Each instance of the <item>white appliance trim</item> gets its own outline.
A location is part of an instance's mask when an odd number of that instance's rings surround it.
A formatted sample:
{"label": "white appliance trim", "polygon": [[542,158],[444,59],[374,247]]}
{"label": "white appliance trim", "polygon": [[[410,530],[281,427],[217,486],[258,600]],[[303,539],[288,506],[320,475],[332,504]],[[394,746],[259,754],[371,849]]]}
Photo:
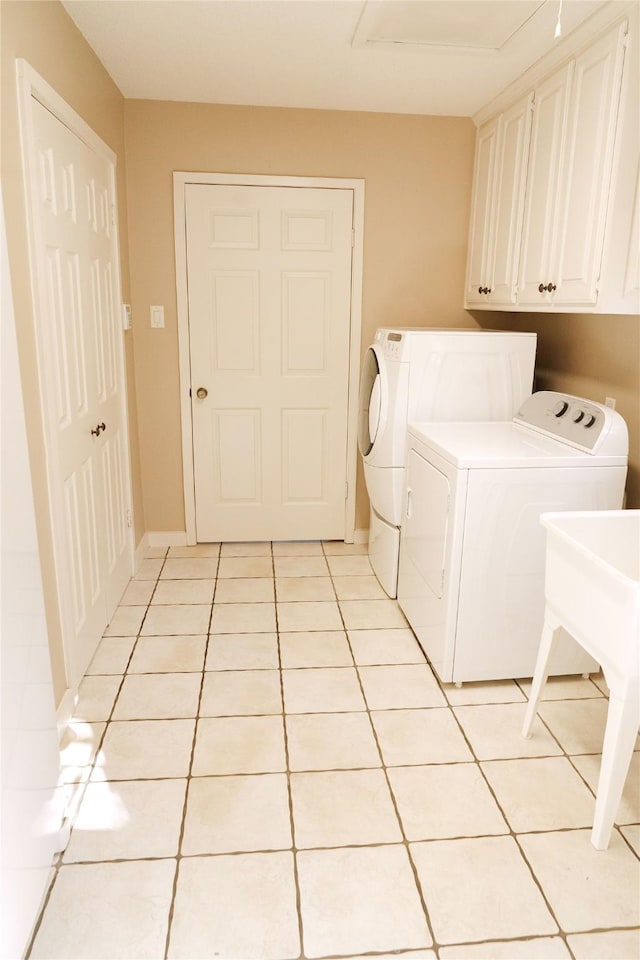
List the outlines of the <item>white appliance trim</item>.
{"label": "white appliance trim", "polygon": [[351,179],[183,172],[174,172],[174,222],[179,360],[184,506],[185,512],[186,544],[196,544],[196,523],[193,460],[193,439],[189,391],[190,385],[186,231],[185,188],[187,184],[233,185],[336,189],[348,189],[353,191],[353,243],[351,289],[351,312],[346,470],[347,478],[347,493],[345,501],[344,542],[353,542],[355,532],[358,407],[362,305],[364,230],[364,179]]}

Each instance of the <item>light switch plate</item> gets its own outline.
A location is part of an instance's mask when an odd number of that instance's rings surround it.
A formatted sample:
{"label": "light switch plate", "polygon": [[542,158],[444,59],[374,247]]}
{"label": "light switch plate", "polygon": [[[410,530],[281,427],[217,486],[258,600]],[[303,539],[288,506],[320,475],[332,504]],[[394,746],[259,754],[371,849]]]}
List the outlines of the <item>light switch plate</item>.
{"label": "light switch plate", "polygon": [[164,319],[164,307],[161,305],[150,305],[150,324],[152,328],[164,328],[165,324]]}

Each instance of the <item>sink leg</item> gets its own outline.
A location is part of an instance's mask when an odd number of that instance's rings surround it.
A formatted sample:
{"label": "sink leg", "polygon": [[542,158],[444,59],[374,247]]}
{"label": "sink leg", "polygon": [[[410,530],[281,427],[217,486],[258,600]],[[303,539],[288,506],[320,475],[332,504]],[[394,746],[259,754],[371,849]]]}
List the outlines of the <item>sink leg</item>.
{"label": "sink leg", "polygon": [[632,687],[625,698],[610,695],[599,780],[597,789],[594,819],[591,841],[595,849],[602,850],[608,847],[612,828],[619,805],[634,748],[640,720],[639,690]]}
{"label": "sink leg", "polygon": [[545,610],[545,617],[529,700],[522,729],[522,736],[527,739],[531,737],[532,728],[539,700],[548,676],[550,660],[556,642],[559,625],[549,614],[548,610]]}

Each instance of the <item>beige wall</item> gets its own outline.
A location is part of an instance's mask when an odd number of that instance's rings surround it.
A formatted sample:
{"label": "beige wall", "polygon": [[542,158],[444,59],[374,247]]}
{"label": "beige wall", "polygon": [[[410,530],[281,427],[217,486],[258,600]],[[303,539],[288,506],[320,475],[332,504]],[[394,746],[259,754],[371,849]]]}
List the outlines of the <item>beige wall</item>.
{"label": "beige wall", "polygon": [[[631,432],[628,507],[640,507],[640,325],[636,317],[555,316],[465,313],[462,304],[468,213],[472,172],[474,129],[470,120],[461,119],[131,101],[125,101],[58,2],[4,0],[0,5],[2,36],[2,140],[1,167],[11,270],[50,633],[57,699],[66,687],[52,573],[52,544],[44,509],[46,493],[17,118],[14,58],[23,56],[118,154],[119,207],[123,294],[134,306],[134,331],[126,337],[136,532],[184,529],[180,444],[175,277],[171,174],[175,170],[360,178],[366,181],[364,286],[362,348],[370,341],[376,327],[384,324],[462,326],[534,330],[539,334],[537,388],[558,388],[599,400],[614,395]],[[152,332],[147,324],[149,303],[165,304],[167,329]],[[357,527],[364,528],[369,523],[366,493],[359,477]],[[124,162],[125,142],[127,151],[128,230]]]}
{"label": "beige wall", "polygon": [[[145,516],[148,531],[185,530],[183,510],[173,218],[172,171],[192,171],[365,179],[365,223],[362,345],[365,349],[378,325],[477,326],[462,307],[467,234],[475,131],[470,119],[140,101],[125,102],[130,255],[138,410]],[[368,527],[368,502],[361,476],[357,493],[357,528]],[[149,304],[165,305],[166,329],[149,329]]]}
{"label": "beige wall", "polygon": [[[127,216],[122,163],[124,153],[123,98],[60,4],[56,2],[22,2],[5,0],[1,5],[2,126],[1,171],[11,275],[30,451],[56,699],[60,699],[66,686],[58,612],[53,580],[52,540],[46,514],[46,484],[35,348],[35,337],[30,287],[22,171],[18,126],[15,58],[24,58],[83,118],[118,155],[119,210],[123,293],[125,300],[129,295]],[[128,335],[126,348],[129,389],[135,519],[137,537],[145,531],[140,485],[132,343]]]}
{"label": "beige wall", "polygon": [[558,315],[485,313],[477,311],[474,315],[482,327],[498,329],[532,330],[538,334],[536,374],[536,389],[555,389],[603,403],[606,397],[616,398],[616,410],[625,418],[629,432],[629,466],[627,484],[627,508],[640,508],[640,319],[636,316],[606,315]]}

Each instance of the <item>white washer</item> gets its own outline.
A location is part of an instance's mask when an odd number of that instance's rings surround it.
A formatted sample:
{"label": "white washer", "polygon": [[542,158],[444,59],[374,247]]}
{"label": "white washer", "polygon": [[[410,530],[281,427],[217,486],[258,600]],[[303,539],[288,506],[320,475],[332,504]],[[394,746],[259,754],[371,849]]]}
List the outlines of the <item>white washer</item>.
{"label": "white washer", "polygon": [[407,420],[505,420],[511,418],[532,389],[536,342],[535,333],[424,328],[379,328],[364,358],[360,389],[359,449],[363,459],[366,484],[371,504],[369,554],[376,575],[389,596],[396,597],[401,518],[405,479]]}
{"label": "white washer", "polygon": [[[546,511],[618,509],[622,506],[627,467],[628,437],[625,421],[615,411],[595,403],[564,394],[543,391],[527,399],[511,423],[410,423],[407,486],[400,554],[398,600],[426,654],[442,681],[453,682],[532,677],[543,622],[545,538],[539,516]],[[568,635],[558,647],[552,674],[586,673],[598,667]]]}

